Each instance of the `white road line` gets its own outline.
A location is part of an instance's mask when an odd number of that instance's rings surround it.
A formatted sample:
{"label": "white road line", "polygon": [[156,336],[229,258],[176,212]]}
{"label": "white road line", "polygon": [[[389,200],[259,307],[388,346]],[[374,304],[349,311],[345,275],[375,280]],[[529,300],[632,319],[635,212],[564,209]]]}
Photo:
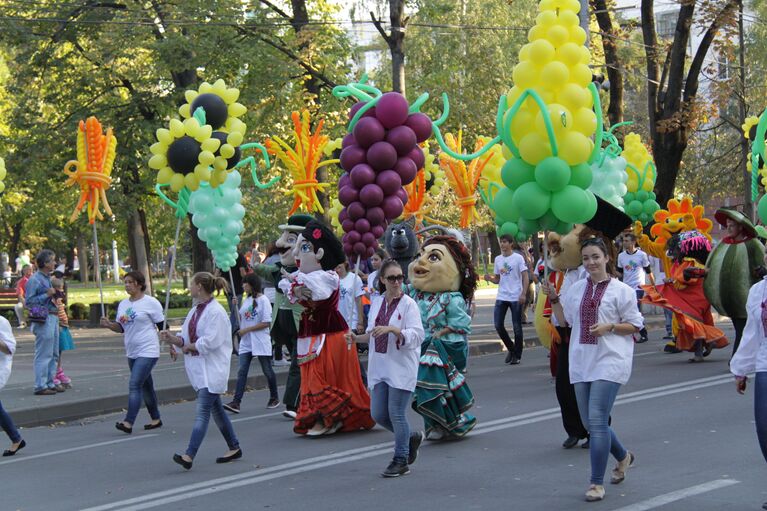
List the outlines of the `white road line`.
{"label": "white road line", "polygon": [[140,440],[156,436],[159,434],[144,434],[140,436],[90,444],[82,446],[53,451],[30,456],[22,455],[18,458],[14,458],[6,461],[0,461],[0,465],[22,462],[47,457],[80,451],[103,446],[127,442],[129,441]]}
{"label": "white road line", "polygon": [[672,492],[614,510],[615,511],[645,511],[660,507],[690,497],[716,490],[736,484],[741,482],[733,479],[717,479],[709,482]]}
{"label": "white road line", "polygon": [[270,413],[259,415],[234,419],[231,420],[232,424],[233,423],[248,421],[263,418],[275,416],[282,415],[282,412],[274,412]]}
{"label": "white road line", "polygon": [[[318,469],[391,453],[393,442],[388,442],[288,463],[268,468],[254,470],[205,482],[192,484],[90,508],[82,511],[108,511],[118,509],[122,511],[137,511],[186,500],[194,497],[208,495],[235,488],[311,471]],[[729,382],[731,378],[727,375],[719,375],[633,392],[617,398],[616,404],[623,404],[656,398]],[[474,436],[559,418],[560,414],[558,407],[541,410],[481,423],[470,434]],[[206,486],[200,489],[202,483]]]}

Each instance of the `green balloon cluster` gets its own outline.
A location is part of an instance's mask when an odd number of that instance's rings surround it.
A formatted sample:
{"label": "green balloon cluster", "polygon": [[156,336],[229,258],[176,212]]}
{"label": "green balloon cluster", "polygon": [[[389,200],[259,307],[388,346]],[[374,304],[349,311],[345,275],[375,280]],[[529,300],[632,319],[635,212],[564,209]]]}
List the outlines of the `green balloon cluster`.
{"label": "green balloon cluster", "polygon": [[205,242],[207,246],[212,252],[216,266],[223,271],[227,271],[235,265],[237,257],[237,246],[240,241],[240,235],[244,228],[242,220],[245,215],[245,208],[241,205],[242,194],[239,188],[241,181],[240,173],[235,171],[228,174],[224,183],[214,189],[204,183],[190,195],[189,210],[192,214],[192,222],[197,227],[199,239]]}
{"label": "green balloon cluster", "polygon": [[648,192],[644,190],[640,190],[634,193],[628,191],[623,197],[625,206],[624,207],[625,212],[635,221],[639,220],[644,226],[652,221],[654,213],[660,209],[660,205],[656,202],[656,196],[654,192]]}
{"label": "green balloon cluster", "polygon": [[525,240],[538,231],[549,230],[564,234],[570,231],[575,223],[583,223],[589,221],[596,214],[597,204],[594,194],[586,189],[592,184],[592,169],[588,164],[570,165],[560,158],[551,156],[534,166],[517,157],[507,160],[501,171],[501,177],[505,187],[499,188],[492,201],[492,207],[496,215],[496,222],[499,234],[510,234],[518,240]]}

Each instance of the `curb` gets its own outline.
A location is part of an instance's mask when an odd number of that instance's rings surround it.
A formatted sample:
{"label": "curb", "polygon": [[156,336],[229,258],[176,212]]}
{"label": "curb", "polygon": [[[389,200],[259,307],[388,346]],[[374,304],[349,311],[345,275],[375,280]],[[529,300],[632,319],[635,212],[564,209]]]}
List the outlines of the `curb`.
{"label": "curb", "polygon": [[[127,385],[124,393],[102,396],[64,404],[17,409],[12,412],[14,423],[20,427],[48,426],[53,424],[74,422],[84,419],[124,411],[127,403]],[[496,334],[493,329],[483,328],[474,333],[474,337],[482,338],[469,342],[469,355],[474,357],[500,353],[506,350],[501,341],[496,339]],[[190,384],[186,384],[156,390],[159,406],[196,399],[196,395]],[[252,390],[259,390],[267,388],[266,376],[260,373],[248,377],[247,386]],[[287,378],[288,367],[274,368],[278,385],[284,385]],[[525,348],[542,346],[533,329],[525,341]],[[648,329],[663,328],[664,322],[663,317],[645,322]],[[234,388],[237,380],[236,376],[230,377],[228,388]],[[366,361],[367,357],[362,355],[361,360]]]}

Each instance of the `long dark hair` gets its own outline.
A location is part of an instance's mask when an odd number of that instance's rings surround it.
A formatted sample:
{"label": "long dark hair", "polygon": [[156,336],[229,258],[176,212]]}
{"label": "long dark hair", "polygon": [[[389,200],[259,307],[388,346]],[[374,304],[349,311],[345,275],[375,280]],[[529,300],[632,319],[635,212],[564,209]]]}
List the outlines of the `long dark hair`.
{"label": "long dark hair", "polygon": [[400,267],[404,274],[405,270],[401,268],[399,264],[396,260],[390,258],[388,259],[384,259],[375,277],[379,280],[375,284],[376,287],[381,294],[385,294],[386,290],[385,284],[381,281],[387,269],[394,266]]}
{"label": "long dark hair", "polygon": [[250,296],[256,296],[262,292],[262,282],[258,275],[254,273],[247,273],[243,278],[243,283],[247,283],[252,289]]}
{"label": "long dark hair", "polygon": [[456,263],[461,276],[461,280],[459,290],[467,304],[472,301],[477,287],[478,275],[474,268],[471,256],[466,246],[453,237],[444,235],[436,235],[424,241],[423,246],[427,246],[431,244],[439,244],[446,247]]}

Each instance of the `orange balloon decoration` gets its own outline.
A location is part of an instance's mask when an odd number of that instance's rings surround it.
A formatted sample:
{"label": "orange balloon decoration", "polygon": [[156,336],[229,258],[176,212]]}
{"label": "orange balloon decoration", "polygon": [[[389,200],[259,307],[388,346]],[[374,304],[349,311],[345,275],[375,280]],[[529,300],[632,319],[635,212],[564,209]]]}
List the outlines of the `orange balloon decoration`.
{"label": "orange balloon decoration", "polygon": [[[451,156],[445,152],[439,154],[439,162],[446,174],[449,185],[456,195],[455,204],[461,208],[460,227],[465,229],[480,218],[476,208],[477,197],[476,195],[478,183],[484,168],[493,157],[492,153],[487,153],[479,158],[472,160],[467,167],[466,163]],[[446,134],[445,141],[448,148],[455,153],[462,154],[462,131],[459,131],[457,139],[450,133]],[[482,149],[483,143],[479,138],[475,144],[475,151]]]}
{"label": "orange balloon decoration", "polygon": [[87,203],[87,211],[90,224],[94,224],[96,219],[103,220],[103,215],[100,206],[103,202],[103,209],[109,217],[113,215],[106,196],[105,191],[111,186],[111,174],[115,158],[116,140],[112,132],[112,128],[107,128],[106,135],[102,131],[102,124],[94,117],[90,117],[85,121],[80,121],[77,134],[77,160],[72,160],[66,163],[63,171],[68,177],[65,186],[79,185],[80,189],[80,197],[69,221],[75,221]]}
{"label": "orange balloon decoration", "polygon": [[403,186],[408,196],[408,200],[404,207],[403,214],[403,219],[408,219],[413,216],[416,221],[416,230],[425,227],[424,220],[430,224],[445,225],[449,224],[435,219],[429,216],[436,204],[434,202],[426,187],[425,169],[420,169],[412,182]]}
{"label": "orange balloon decoration", "polygon": [[320,119],[313,134],[310,134],[310,119],[308,109],[301,112],[294,111],[291,116],[294,125],[295,141],[295,147],[293,148],[276,136],[266,142],[267,150],[286,166],[293,179],[293,186],[291,190],[285,193],[294,195],[294,203],[287,216],[293,215],[301,206],[307,212],[324,212],[317,195],[317,191],[324,191],[331,183],[319,183],[316,178],[317,169],[330,164],[339,163],[337,159],[320,161],[323,151],[329,140],[328,136],[320,134],[324,121]]}

